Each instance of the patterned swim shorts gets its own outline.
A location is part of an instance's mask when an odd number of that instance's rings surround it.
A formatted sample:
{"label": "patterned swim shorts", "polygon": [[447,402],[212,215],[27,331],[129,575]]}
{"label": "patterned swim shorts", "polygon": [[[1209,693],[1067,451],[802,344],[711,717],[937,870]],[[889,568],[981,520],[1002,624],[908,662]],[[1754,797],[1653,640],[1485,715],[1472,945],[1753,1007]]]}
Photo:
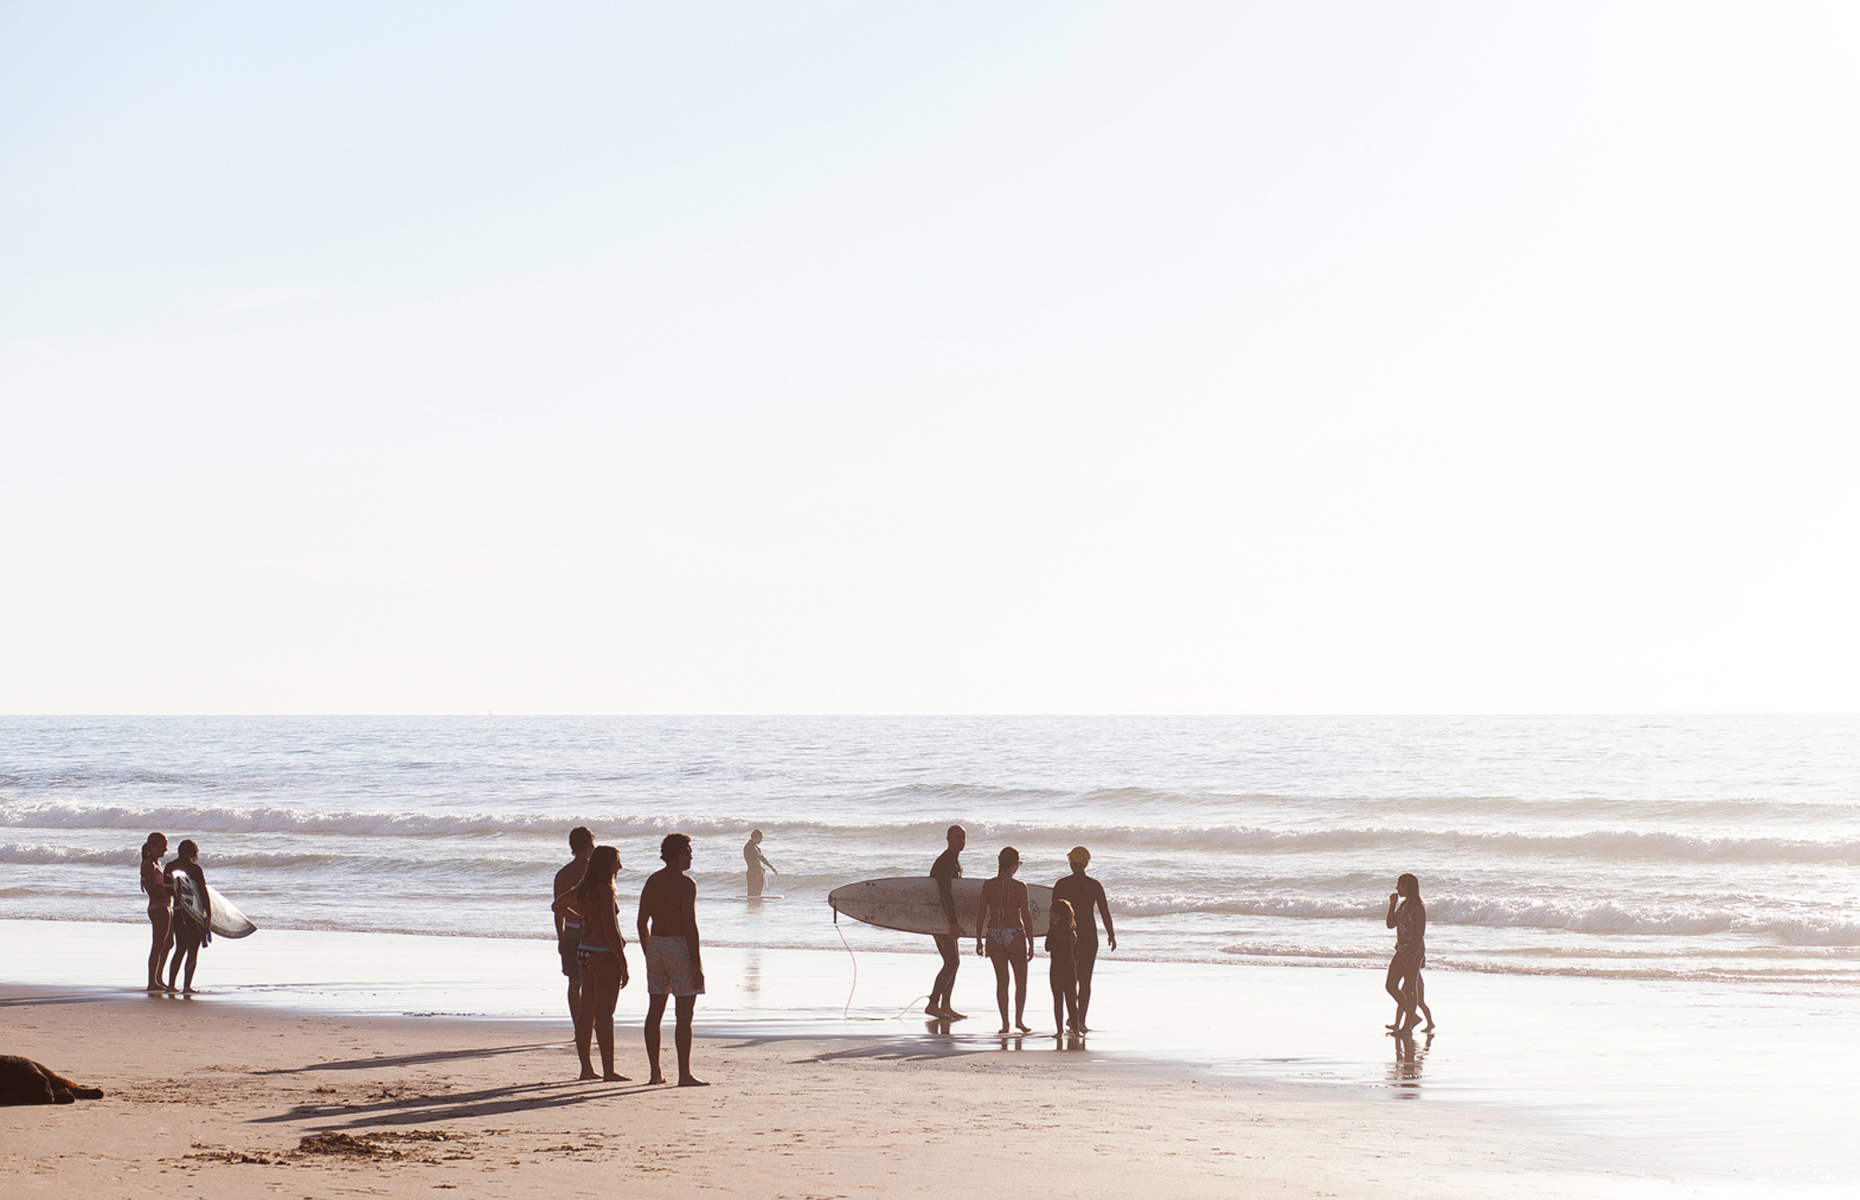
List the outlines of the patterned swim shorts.
{"label": "patterned swim shorts", "polygon": [[696,976],[692,968],[689,947],[684,936],[653,936],[646,948],[648,994],[668,994],[678,997],[702,995],[705,990],[696,984]]}

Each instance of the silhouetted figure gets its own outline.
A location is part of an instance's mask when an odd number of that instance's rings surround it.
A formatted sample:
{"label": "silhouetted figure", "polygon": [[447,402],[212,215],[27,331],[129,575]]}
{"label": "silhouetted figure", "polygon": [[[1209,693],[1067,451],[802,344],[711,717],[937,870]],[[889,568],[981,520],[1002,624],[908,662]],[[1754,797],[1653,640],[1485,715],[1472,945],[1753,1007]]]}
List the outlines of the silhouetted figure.
{"label": "silhouetted figure", "polygon": [[1023,1020],[1027,986],[1027,962],[1031,947],[1032,921],[1026,884],[1012,878],[1019,866],[1020,856],[1014,847],[1005,847],[998,856],[998,875],[983,882],[977,916],[978,954],[986,954],[995,970],[997,1000],[1002,1022],[1000,1033],[1009,1033],[1008,1008],[1008,971],[1012,968],[1015,984],[1015,1025],[1023,1034],[1032,1030]]}
{"label": "silhouetted figure", "polygon": [[583,1012],[581,974],[578,948],[581,941],[580,914],[570,905],[565,909],[557,904],[577,888],[583,880],[594,844],[593,833],[586,827],[575,827],[567,836],[573,857],[571,862],[560,868],[553,879],[552,906],[562,973],[567,979],[566,996],[578,1046],[583,1040],[582,1016]]}
{"label": "silhouetted figure", "polygon": [[1091,859],[1090,851],[1082,846],[1077,846],[1067,853],[1071,873],[1054,884],[1054,901],[1066,900],[1076,915],[1078,935],[1074,959],[1078,990],[1077,1029],[1080,1033],[1088,1032],[1087,1021],[1095,962],[1098,952],[1096,914],[1102,914],[1109,947],[1115,953],[1117,941],[1104,890],[1100,882],[1085,874]]}
{"label": "silhouetted figure", "polygon": [[962,875],[959,856],[966,844],[966,831],[959,825],[952,825],[946,832],[947,848],[934,862],[929,875],[937,882],[939,900],[948,923],[948,934],[932,935],[942,959],[942,965],[935,979],[924,1013],[934,1019],[958,1020],[966,1017],[953,1009],[953,986],[961,961],[960,945],[961,927],[953,896],[952,881]]}
{"label": "silhouetted figure", "polygon": [[[198,862],[199,848],[192,839],[179,843],[176,857],[162,869],[173,896],[171,907],[171,927],[173,931],[174,947],[166,990],[174,992],[176,977],[185,966],[182,993],[191,995],[199,950],[210,943],[211,901],[203,871]],[[192,881],[206,918],[204,922],[194,917],[183,904],[173,878],[176,873],[186,874]]]}
{"label": "silhouetted figure", "polygon": [[[613,1015],[620,990],[630,982],[624,951],[625,942],[617,923],[618,905],[614,882],[622,862],[615,846],[598,846],[591,849],[583,875],[575,889],[558,897],[552,906],[558,918],[566,922],[572,916],[579,931],[576,952],[579,974],[581,1008],[575,1023],[577,1054],[581,1062],[581,1080],[627,1081],[627,1077],[615,1073]],[[592,1066],[591,1043],[597,1039],[599,1044],[603,1071],[597,1076]]]}
{"label": "silhouetted figure", "polygon": [[1078,1032],[1081,1024],[1080,1001],[1075,962],[1075,953],[1079,940],[1073,909],[1069,901],[1056,899],[1052,902],[1045,945],[1049,955],[1049,982],[1053,996],[1056,1036],[1062,1038],[1067,1030]]}
{"label": "silhouetted figure", "polygon": [[1397,945],[1387,973],[1385,988],[1397,1003],[1397,1020],[1390,1028],[1399,1038],[1409,1036],[1418,1020],[1415,1010],[1419,1002],[1419,972],[1424,959],[1426,912],[1419,894],[1417,877],[1404,873],[1398,879],[1396,892],[1390,894],[1385,926],[1397,930]]}
{"label": "silhouetted figure", "polygon": [[778,870],[761,852],[760,845],[764,837],[763,831],[757,829],[752,831],[748,841],[743,848],[747,874],[747,895],[751,897],[759,897],[763,894],[765,883],[764,869],[770,873],[779,874]]}
{"label": "silhouetted figure", "polygon": [[168,842],[164,834],[152,831],[141,850],[139,873],[141,890],[148,895],[148,914],[152,928],[152,942],[147,964],[147,992],[157,992],[173,990],[161,979],[173,939],[172,891],[161,865],[161,857],[167,852]]}
{"label": "silhouetted figure", "polygon": [[661,857],[667,865],[648,879],[640,896],[637,929],[647,962],[649,1001],[644,1027],[644,1040],[651,1071],[650,1084],[665,1083],[660,1067],[661,1021],[668,995],[676,1000],[675,1043],[679,1070],[678,1086],[709,1086],[690,1072],[690,1056],[695,998],[705,991],[695,907],[696,884],[683,873],[691,867],[692,851],[689,836],[674,833],[662,839]]}

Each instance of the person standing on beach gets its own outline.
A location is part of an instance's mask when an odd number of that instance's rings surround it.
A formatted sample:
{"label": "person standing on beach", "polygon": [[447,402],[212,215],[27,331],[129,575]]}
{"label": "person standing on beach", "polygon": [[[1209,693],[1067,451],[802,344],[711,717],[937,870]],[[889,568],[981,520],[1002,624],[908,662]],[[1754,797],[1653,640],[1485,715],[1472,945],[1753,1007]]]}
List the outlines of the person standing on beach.
{"label": "person standing on beach", "polygon": [[1068,901],[1055,898],[1052,903],[1049,918],[1049,930],[1045,943],[1049,958],[1049,980],[1054,1006],[1056,1037],[1063,1037],[1066,1031],[1080,1032],[1079,1005],[1075,960],[1077,937],[1076,921],[1072,907]]}
{"label": "person standing on beach", "polygon": [[959,856],[966,844],[966,831],[961,825],[951,825],[946,833],[947,848],[934,862],[929,875],[936,881],[939,901],[948,923],[948,934],[936,934],[932,936],[943,961],[935,981],[924,1013],[934,1019],[959,1020],[967,1017],[953,1009],[953,985],[961,962],[960,941],[962,931],[954,900],[952,882],[962,874]]}
{"label": "person standing on beach", "polygon": [[1416,875],[1403,873],[1398,879],[1396,892],[1390,894],[1385,926],[1397,931],[1396,949],[1387,973],[1384,987],[1397,1003],[1397,1020],[1389,1029],[1398,1038],[1410,1037],[1419,1019],[1415,1011],[1419,1004],[1419,972],[1425,956],[1426,911],[1420,897]]}
{"label": "person standing on beach", "polygon": [[562,974],[567,978],[566,997],[578,1044],[582,1038],[582,982],[578,951],[582,930],[580,913],[571,906],[564,911],[563,898],[573,893],[583,880],[594,845],[594,836],[586,826],[578,826],[569,832],[568,841],[573,856],[571,862],[559,869],[554,878],[552,905]]}
{"label": "person standing on beach", "polygon": [[[577,952],[582,1007],[576,1018],[576,1047],[581,1065],[580,1080],[629,1081],[615,1072],[613,1014],[619,993],[630,981],[624,952],[625,942],[617,921],[618,905],[614,882],[621,864],[616,847],[599,845],[588,854],[586,868],[576,887],[557,898],[553,906],[559,920],[573,914],[579,918]],[[592,1064],[591,1043],[598,1038],[603,1070],[597,1077]]]}
{"label": "person standing on beach", "polygon": [[1085,873],[1091,859],[1091,852],[1084,846],[1076,846],[1067,854],[1071,873],[1053,886],[1054,901],[1065,900],[1072,908],[1079,924],[1075,950],[1075,970],[1078,992],[1077,1027],[1079,1033],[1088,1032],[1087,1019],[1091,995],[1091,987],[1098,947],[1095,914],[1102,914],[1110,951],[1116,952],[1117,942],[1105,892],[1100,882]]}
{"label": "person standing on beach", "polygon": [[751,834],[748,841],[743,848],[747,871],[747,895],[752,898],[759,897],[763,894],[765,883],[764,870],[779,875],[778,869],[761,853],[760,845],[764,837],[763,830],[755,829]]}
{"label": "person standing on beach", "polygon": [[986,954],[995,970],[997,1000],[1002,1022],[1000,1033],[1009,1034],[1008,1009],[1008,971],[1012,968],[1015,984],[1015,1026],[1024,1034],[1032,1031],[1024,1020],[1032,923],[1027,885],[1013,878],[1021,861],[1015,847],[1004,847],[998,857],[998,875],[983,882],[976,920],[978,935],[977,954]]}
{"label": "person standing on beach", "polygon": [[[175,941],[166,991],[174,992],[176,976],[185,968],[182,991],[191,996],[199,949],[211,942],[211,901],[203,871],[198,862],[199,848],[192,839],[179,843],[177,857],[164,867],[163,874],[173,894],[171,925]],[[204,922],[197,920],[181,902],[178,886],[173,883],[173,876],[178,873],[187,875],[192,882],[206,918]]]}
{"label": "person standing on beach", "polygon": [[164,834],[152,831],[140,852],[140,888],[149,898],[148,913],[152,928],[152,947],[147,961],[148,973],[146,991],[155,992],[170,990],[161,978],[173,940],[172,891],[161,867],[161,857],[166,853],[168,842]]}
{"label": "person standing on beach", "polygon": [[644,1025],[644,1039],[651,1072],[649,1083],[663,1084],[665,1080],[660,1068],[661,1022],[668,995],[676,1000],[675,1044],[678,1061],[678,1087],[709,1086],[691,1073],[690,1062],[695,1000],[705,989],[695,905],[696,885],[685,873],[693,863],[690,837],[675,832],[662,839],[661,858],[667,865],[647,879],[640,897],[636,930],[647,962],[649,1003]]}

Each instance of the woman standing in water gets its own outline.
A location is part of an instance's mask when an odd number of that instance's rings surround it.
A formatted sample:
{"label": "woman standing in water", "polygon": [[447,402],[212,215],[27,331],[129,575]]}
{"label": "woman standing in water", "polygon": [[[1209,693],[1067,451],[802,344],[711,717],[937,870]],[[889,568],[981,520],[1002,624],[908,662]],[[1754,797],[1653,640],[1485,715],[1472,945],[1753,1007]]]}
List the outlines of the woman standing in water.
{"label": "woman standing in water", "polygon": [[1396,892],[1390,894],[1385,926],[1397,930],[1396,949],[1388,970],[1385,987],[1398,1005],[1397,1020],[1390,1028],[1396,1037],[1409,1037],[1418,1021],[1416,1009],[1420,1002],[1419,974],[1425,954],[1426,911],[1419,894],[1417,877],[1412,874],[1402,874],[1398,879]]}
{"label": "woman standing in water", "polygon": [[[624,951],[626,943],[617,925],[617,897],[615,882],[621,863],[616,847],[604,845],[593,848],[580,884],[554,901],[555,911],[566,919],[580,921],[580,938],[577,955],[581,973],[581,1015],[576,1024],[576,1046],[581,1065],[581,1080],[627,1081],[627,1077],[615,1073],[613,1016],[620,990],[630,981]],[[591,1057],[592,1043],[598,1039],[603,1071],[596,1075]]]}
{"label": "woman standing in water", "polygon": [[1032,1032],[1024,1020],[1027,985],[1027,962],[1030,951],[1032,922],[1027,886],[1013,877],[1019,866],[1020,856],[1014,847],[1006,847],[998,855],[998,876],[983,882],[975,925],[979,933],[977,954],[986,954],[994,968],[997,980],[997,1000],[1002,1022],[1000,1033],[1009,1034],[1008,1007],[1008,972],[1011,965],[1015,982],[1015,1026],[1023,1033]]}
{"label": "woman standing in water", "polygon": [[173,893],[163,873],[160,860],[167,850],[169,842],[161,832],[153,832],[147,837],[141,851],[139,874],[141,890],[149,897],[148,913],[152,928],[152,946],[148,958],[147,992],[171,990],[162,980],[162,974],[173,939],[171,902]]}
{"label": "woman standing in water", "polygon": [[[163,875],[174,895],[171,920],[174,947],[166,991],[175,992],[175,979],[185,965],[182,993],[191,995],[198,953],[202,946],[210,943],[211,901],[203,871],[198,862],[199,848],[192,839],[179,843],[176,858],[165,866]],[[187,875],[192,882],[206,918],[204,922],[196,919],[181,902],[178,886],[173,883],[173,876],[178,873]]]}

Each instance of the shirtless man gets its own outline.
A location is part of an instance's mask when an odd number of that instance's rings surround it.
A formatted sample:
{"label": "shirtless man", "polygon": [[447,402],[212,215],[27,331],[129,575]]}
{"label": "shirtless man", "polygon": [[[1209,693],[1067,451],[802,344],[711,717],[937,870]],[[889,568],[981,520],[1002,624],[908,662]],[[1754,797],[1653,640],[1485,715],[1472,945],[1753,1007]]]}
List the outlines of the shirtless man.
{"label": "shirtless man", "polygon": [[[581,978],[578,957],[581,929],[578,916],[566,918],[558,907],[554,919],[562,972],[567,978],[567,1001],[575,1029],[578,1045],[582,1032]],[[575,890],[582,881],[594,843],[594,837],[588,827],[577,827],[570,832],[568,840],[573,856],[572,860],[557,872],[554,879],[552,903]]]}
{"label": "shirtless man", "polygon": [[932,935],[944,963],[935,979],[925,1012],[930,1018],[944,1020],[965,1019],[965,1015],[954,1010],[952,1001],[953,985],[961,962],[960,941],[962,932],[953,897],[952,881],[962,875],[959,856],[966,844],[966,831],[959,825],[952,825],[946,832],[947,848],[934,862],[930,874],[937,882],[939,900],[948,924],[948,933]]}
{"label": "shirtless man", "polygon": [[756,829],[751,834],[743,849],[747,872],[747,895],[753,898],[763,895],[765,880],[764,870],[770,873],[779,874],[778,869],[761,853],[760,846],[764,836],[763,831]]}
{"label": "shirtless man", "polygon": [[675,1043],[678,1062],[678,1087],[709,1086],[690,1072],[690,1056],[695,999],[705,991],[695,907],[696,884],[684,874],[692,863],[691,841],[687,835],[673,833],[662,839],[661,858],[667,865],[647,879],[640,897],[636,931],[647,962],[649,1005],[644,1024],[644,1039],[651,1073],[649,1084],[663,1084],[665,1080],[660,1068],[661,1022],[668,995],[676,999]]}
{"label": "shirtless man", "polygon": [[1086,1021],[1091,993],[1091,982],[1098,950],[1096,915],[1102,915],[1110,950],[1116,951],[1117,942],[1105,892],[1101,883],[1085,874],[1091,858],[1089,849],[1079,845],[1067,853],[1071,874],[1053,885],[1054,900],[1066,900],[1073,908],[1077,924],[1077,935],[1074,951],[1078,996],[1078,1032],[1088,1032]]}

